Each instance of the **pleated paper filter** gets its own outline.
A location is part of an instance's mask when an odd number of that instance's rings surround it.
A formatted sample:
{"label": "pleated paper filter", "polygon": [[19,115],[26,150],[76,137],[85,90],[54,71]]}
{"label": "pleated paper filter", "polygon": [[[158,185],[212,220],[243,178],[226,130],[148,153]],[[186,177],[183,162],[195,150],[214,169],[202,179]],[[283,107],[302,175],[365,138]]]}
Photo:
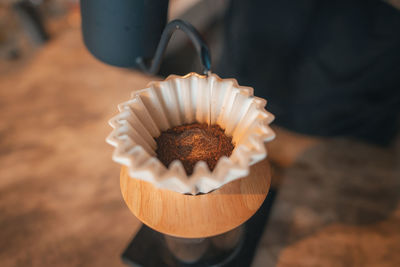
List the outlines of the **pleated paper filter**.
{"label": "pleated paper filter", "polygon": [[[113,160],[128,167],[129,175],[134,179],[140,179],[151,183],[158,187],[189,194],[206,193],[218,188],[225,184],[248,175],[250,166],[264,159],[267,154],[265,142],[272,140],[275,135],[269,126],[275,117],[265,109],[266,100],[253,96],[253,88],[240,86],[235,79],[222,79],[213,73],[208,76],[191,73],[183,77],[173,75],[162,81],[149,83],[148,88],[132,92],[132,98],[118,106],[119,114],[110,120],[110,124],[114,129],[108,137],[107,142],[114,146]],[[157,145],[155,139],[164,131],[173,127],[195,122],[217,124],[225,130],[225,134],[232,137],[232,141],[235,147],[230,157],[221,157],[212,172],[204,161],[197,162],[191,175],[187,175],[180,160],[173,161],[167,169],[156,156]]]}

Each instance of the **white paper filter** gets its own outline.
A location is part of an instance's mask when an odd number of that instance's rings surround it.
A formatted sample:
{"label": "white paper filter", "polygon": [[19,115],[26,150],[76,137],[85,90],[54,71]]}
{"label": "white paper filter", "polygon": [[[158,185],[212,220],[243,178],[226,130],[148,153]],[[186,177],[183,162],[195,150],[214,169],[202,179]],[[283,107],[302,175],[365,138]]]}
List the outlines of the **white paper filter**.
{"label": "white paper filter", "polygon": [[[153,183],[157,187],[190,194],[207,193],[229,182],[248,175],[250,166],[264,159],[267,155],[264,142],[272,140],[275,136],[269,125],[275,117],[265,109],[266,100],[253,96],[253,88],[240,86],[235,79],[222,79],[213,73],[208,76],[191,73],[183,77],[172,75],[163,81],[150,83],[147,88],[133,92],[131,99],[118,105],[120,113],[111,119],[109,123],[114,129],[108,137],[107,142],[114,146],[113,160],[127,166],[131,177]],[[208,123],[211,118],[211,124],[218,124],[224,129],[226,134],[232,137],[235,148],[229,158],[225,157],[220,158],[212,173],[208,168],[207,164],[201,161],[196,164],[192,175],[187,176],[182,164],[179,160],[173,161],[167,169],[155,156],[156,144],[154,138],[159,136],[161,132],[175,126],[196,122]]]}

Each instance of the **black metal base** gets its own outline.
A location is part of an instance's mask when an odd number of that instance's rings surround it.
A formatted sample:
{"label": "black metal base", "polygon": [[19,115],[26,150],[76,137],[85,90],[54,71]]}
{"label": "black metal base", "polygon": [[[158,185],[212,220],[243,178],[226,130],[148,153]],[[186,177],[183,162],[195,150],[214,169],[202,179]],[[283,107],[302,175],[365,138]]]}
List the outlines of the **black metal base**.
{"label": "black metal base", "polygon": [[129,265],[136,267],[158,267],[162,266],[179,267],[206,267],[213,266],[236,267],[250,266],[254,256],[256,249],[265,227],[276,193],[277,192],[271,189],[266,199],[254,216],[245,223],[245,231],[243,240],[237,249],[223,255],[218,258],[212,257],[212,248],[206,254],[207,256],[194,263],[189,264],[181,262],[174,257],[166,245],[163,234],[155,231],[144,225],[142,227],[122,254],[122,261]]}

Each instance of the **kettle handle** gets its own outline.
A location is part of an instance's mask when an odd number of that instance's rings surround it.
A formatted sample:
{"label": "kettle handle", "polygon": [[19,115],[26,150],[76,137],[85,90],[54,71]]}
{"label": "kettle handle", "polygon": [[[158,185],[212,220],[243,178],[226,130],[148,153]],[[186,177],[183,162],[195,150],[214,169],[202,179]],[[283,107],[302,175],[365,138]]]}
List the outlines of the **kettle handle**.
{"label": "kettle handle", "polygon": [[198,31],[189,23],[178,19],[179,20],[174,20],[168,23],[163,31],[153,59],[150,60],[139,57],[136,58],[136,62],[143,72],[150,74],[155,74],[158,72],[161,62],[162,58],[164,54],[169,41],[172,35],[176,30],[180,30],[184,32],[189,38],[192,42],[200,58],[201,63],[203,67],[203,74],[207,75],[211,68],[211,58],[209,50],[207,45],[200,35]]}

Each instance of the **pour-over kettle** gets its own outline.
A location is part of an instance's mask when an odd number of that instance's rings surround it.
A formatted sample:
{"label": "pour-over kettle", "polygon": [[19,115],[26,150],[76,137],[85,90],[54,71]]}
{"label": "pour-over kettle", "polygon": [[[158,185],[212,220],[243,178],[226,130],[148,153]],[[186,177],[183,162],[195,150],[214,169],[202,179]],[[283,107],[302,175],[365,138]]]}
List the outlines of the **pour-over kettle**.
{"label": "pour-over kettle", "polygon": [[84,42],[89,51],[98,59],[108,64],[121,67],[138,69],[150,74],[156,74],[159,68],[162,58],[172,34],[177,30],[183,31],[189,38],[192,42],[200,58],[204,73],[209,73],[211,66],[211,60],[209,50],[206,44],[198,32],[190,23],[180,20],[173,20],[167,24],[168,0],[81,0],[82,33]]}

